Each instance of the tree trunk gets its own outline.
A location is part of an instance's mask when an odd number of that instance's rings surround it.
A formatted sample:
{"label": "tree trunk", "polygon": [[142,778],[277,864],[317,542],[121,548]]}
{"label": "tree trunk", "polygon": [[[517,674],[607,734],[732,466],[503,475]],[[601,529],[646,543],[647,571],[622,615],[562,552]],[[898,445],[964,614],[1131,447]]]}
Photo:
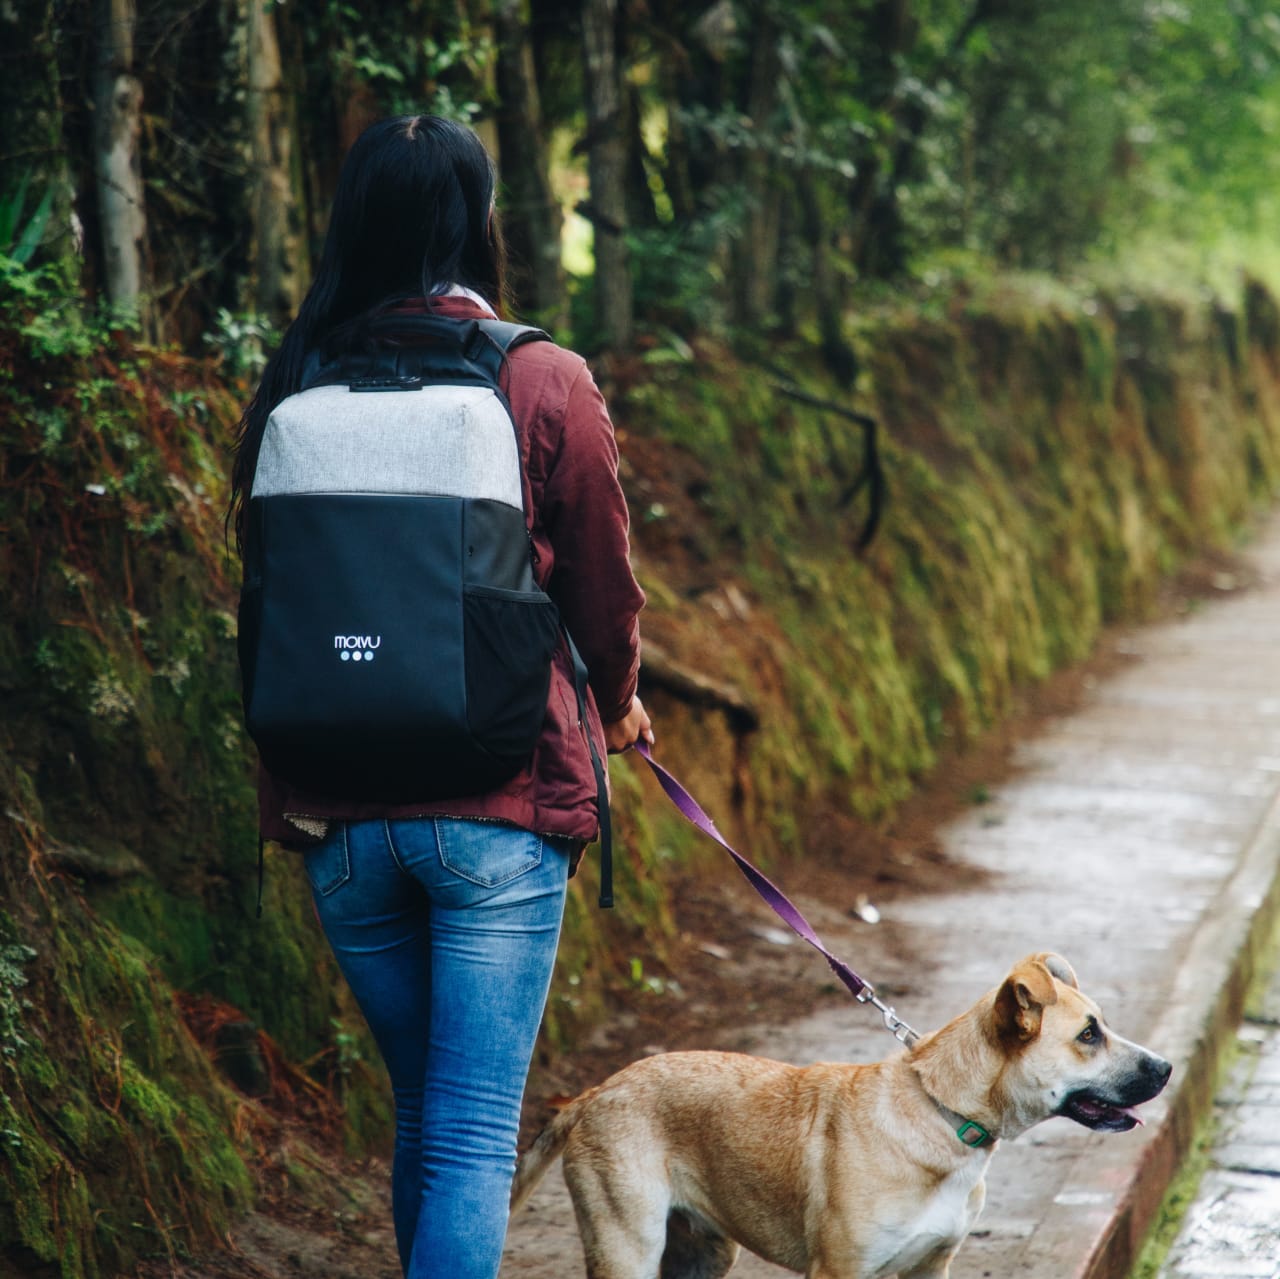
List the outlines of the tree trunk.
{"label": "tree trunk", "polygon": [[646,162],[648,150],[642,131],[642,106],[639,93],[632,86],[624,86],[624,127],[627,140],[627,199],[628,223],[630,227],[650,230],[660,226]]}
{"label": "tree trunk", "polygon": [[676,223],[684,226],[697,215],[698,208],[692,181],[688,138],[683,119],[683,106],[680,95],[679,78],[671,57],[661,58],[659,71],[666,108],[666,160],[664,174],[665,184]]}
{"label": "tree trunk", "polygon": [[[868,16],[868,31],[872,56],[864,70],[868,101],[897,128],[897,117],[901,108],[898,64],[905,61],[918,38],[919,26],[912,11],[911,0],[878,0]],[[858,159],[856,176],[850,186],[848,200],[851,217],[851,255],[860,272],[866,271],[872,252],[874,209],[884,180],[884,170],[877,146],[866,145]]]}
{"label": "tree trunk", "polygon": [[[821,187],[815,169],[805,162],[795,170],[794,189],[801,242],[809,248],[811,262],[810,289],[820,334],[820,349],[825,365],[845,388],[852,388],[857,376],[857,358],[845,337],[840,273],[832,259],[832,239],[829,221],[824,212]],[[808,125],[792,93],[786,93],[786,99],[795,149],[802,157],[810,150],[810,137]]]}
{"label": "tree trunk", "polygon": [[[916,160],[919,144],[930,117],[924,96],[917,93],[906,99],[896,85],[882,109],[895,123],[896,136],[887,173],[872,159],[864,166],[854,184],[850,202],[855,218],[854,258],[861,273],[895,275],[906,265],[907,249],[902,211],[897,196]],[[951,75],[972,35],[996,12],[991,0],[975,0],[945,50],[923,79],[925,87],[932,88]],[[888,0],[880,7],[892,45],[881,45],[903,57],[912,51],[920,30],[907,0]]]}
{"label": "tree trunk", "polygon": [[96,56],[93,83],[93,152],[102,242],[105,292],[112,305],[138,314],[146,331],[149,326],[147,299],[144,294],[144,254],[146,227],[140,148],[142,86],[134,71],[135,0],[97,0],[95,7]]}
{"label": "tree trunk", "polygon": [[587,103],[588,164],[591,198],[587,211],[594,228],[595,284],[596,314],[603,343],[618,355],[630,350],[633,339],[633,297],[626,238],[626,142],[623,127],[623,88],[616,50],[617,0],[583,0],[582,19],[583,61]]}
{"label": "tree trunk", "polygon": [[[472,77],[473,90],[480,102],[493,103],[498,99],[497,80],[497,58],[499,39],[498,18],[494,10],[499,0],[454,0],[457,38],[477,49],[492,49],[493,56],[464,57],[463,62]],[[408,0],[403,21],[406,32],[430,28],[437,10],[436,0]],[[500,150],[500,138],[495,114],[484,112],[470,122],[470,126],[480,139],[489,155],[496,158]]]}
{"label": "tree trunk", "polygon": [[[736,252],[737,320],[748,326],[762,326],[772,317],[778,278],[778,256],[781,197],[775,164],[764,146],[758,144],[746,154],[743,177],[746,200],[745,224]],[[773,119],[778,105],[781,67],[778,49],[780,32],[773,21],[762,13],[753,35],[747,114],[759,139],[775,131]]]}
{"label": "tree trunk", "polygon": [[567,299],[561,255],[562,214],[551,187],[549,152],[530,36],[527,0],[496,0],[494,20],[498,52],[496,71],[500,103],[497,119],[501,178],[505,193],[504,233],[510,253],[511,281],[518,306],[545,327],[558,328],[567,323]]}
{"label": "tree trunk", "polygon": [[284,85],[274,11],[268,11],[266,0],[248,0],[246,22],[247,119],[250,159],[251,214],[253,221],[255,249],[253,256],[255,309],[279,324],[293,315],[302,297],[305,249],[301,232],[302,212],[295,197],[293,143],[288,97]]}
{"label": "tree trunk", "polygon": [[806,166],[797,173],[796,191],[804,237],[811,251],[813,300],[820,334],[820,349],[825,365],[844,388],[852,388],[857,376],[857,358],[845,337],[838,275],[831,261],[829,235],[822,209],[819,188],[813,171]]}

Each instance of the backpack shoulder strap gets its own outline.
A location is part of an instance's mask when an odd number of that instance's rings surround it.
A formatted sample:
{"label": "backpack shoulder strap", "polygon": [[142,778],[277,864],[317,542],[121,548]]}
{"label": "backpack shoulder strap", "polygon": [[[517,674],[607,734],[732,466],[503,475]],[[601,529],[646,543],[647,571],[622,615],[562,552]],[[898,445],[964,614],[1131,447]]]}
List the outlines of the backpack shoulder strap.
{"label": "backpack shoulder strap", "polygon": [[539,341],[552,341],[550,335],[540,328],[494,319],[485,319],[477,322],[481,331],[485,333],[500,349],[504,354],[515,348],[528,342]]}
{"label": "backpack shoulder strap", "polygon": [[[549,335],[540,328],[496,320],[453,320],[440,316],[414,316],[381,317],[370,324],[369,333],[376,345],[362,350],[325,358],[319,350],[309,352],[301,380],[301,389],[356,380],[388,389],[409,386],[413,379],[459,377],[466,381],[483,381],[496,385],[507,352],[530,341],[552,341]],[[415,337],[427,345],[385,346],[376,344],[376,339],[383,336]]]}

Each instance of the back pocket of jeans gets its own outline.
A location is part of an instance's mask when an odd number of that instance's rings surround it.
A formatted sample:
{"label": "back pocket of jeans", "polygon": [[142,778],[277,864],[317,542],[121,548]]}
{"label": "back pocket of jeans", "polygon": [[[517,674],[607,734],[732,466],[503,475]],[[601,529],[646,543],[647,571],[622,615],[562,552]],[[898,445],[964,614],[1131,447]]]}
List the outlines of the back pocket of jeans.
{"label": "back pocket of jeans", "polygon": [[436,819],[436,831],[442,865],[454,874],[481,887],[492,888],[510,881],[540,865],[542,853],[542,838],[530,831],[497,823],[460,820]]}
{"label": "back pocket of jeans", "polygon": [[304,852],[304,862],[306,873],[314,891],[321,896],[328,896],[346,883],[351,877],[350,859],[345,823],[334,823],[324,842]]}

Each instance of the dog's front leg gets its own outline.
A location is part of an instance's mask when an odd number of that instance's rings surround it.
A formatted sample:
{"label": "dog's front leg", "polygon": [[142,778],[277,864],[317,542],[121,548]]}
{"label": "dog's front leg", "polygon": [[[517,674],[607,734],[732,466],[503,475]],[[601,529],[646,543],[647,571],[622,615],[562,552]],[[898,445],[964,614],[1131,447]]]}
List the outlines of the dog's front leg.
{"label": "dog's front leg", "polygon": [[842,1239],[842,1246],[832,1247],[829,1235],[811,1255],[804,1273],[805,1279],[887,1279],[887,1275],[865,1256],[865,1252],[851,1239]]}

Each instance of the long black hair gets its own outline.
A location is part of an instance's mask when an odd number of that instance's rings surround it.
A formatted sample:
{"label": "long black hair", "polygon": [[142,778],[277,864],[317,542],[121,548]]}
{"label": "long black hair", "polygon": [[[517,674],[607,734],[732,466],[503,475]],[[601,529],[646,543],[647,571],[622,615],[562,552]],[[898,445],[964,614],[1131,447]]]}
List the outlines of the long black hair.
{"label": "long black hair", "polygon": [[242,547],[245,506],[267,418],[278,403],[299,389],[306,355],[318,347],[334,348],[358,342],[362,323],[394,303],[414,296],[433,296],[458,283],[482,295],[499,313],[503,310],[505,253],[494,209],[496,174],[492,160],[474,132],[453,121],[425,114],[387,118],[368,127],[352,145],[339,175],[323,250],[311,285],[240,420],[235,438],[228,523],[234,530],[237,549]]}

